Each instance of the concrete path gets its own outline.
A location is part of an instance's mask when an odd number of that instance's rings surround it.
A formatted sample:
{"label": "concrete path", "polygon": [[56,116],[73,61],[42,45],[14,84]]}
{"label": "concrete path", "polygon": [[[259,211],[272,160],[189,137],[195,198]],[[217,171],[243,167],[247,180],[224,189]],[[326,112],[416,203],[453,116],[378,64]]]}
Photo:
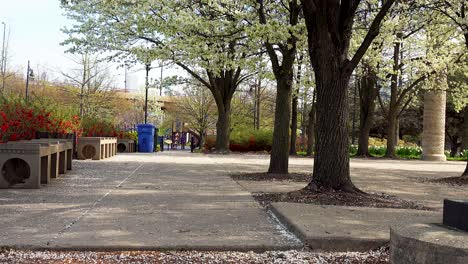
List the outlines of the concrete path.
{"label": "concrete path", "polygon": [[156,154],[131,154],[119,155],[103,161],[79,161],[75,162],[73,171],[38,190],[0,190],[0,246],[34,248],[77,249],[107,249],[112,250],[135,249],[189,249],[250,250],[287,249],[301,247],[301,243],[273,220],[253,199],[249,193],[227,176],[226,167],[221,163],[215,162],[208,156],[179,152],[164,152]]}
{"label": "concrete path", "polygon": [[[356,186],[365,191],[379,193],[384,192],[431,207],[434,211],[350,207],[322,206],[307,204],[283,203],[272,203],[272,210],[279,219],[309,247],[315,250],[345,251],[350,250],[366,250],[378,247],[389,242],[390,226],[405,225],[420,223],[441,223],[443,198],[460,199],[466,199],[468,195],[465,186],[453,186],[428,182],[423,179],[435,179],[460,175],[466,167],[466,162],[430,162],[414,160],[351,159],[351,177]],[[230,155],[215,160],[227,164],[232,172],[265,172],[268,167],[269,157],[262,155],[250,155],[240,156]],[[251,192],[286,192],[300,189],[306,186],[307,182],[275,181],[243,181],[237,181],[243,188]],[[290,172],[300,172],[311,173],[313,165],[313,159],[305,158],[290,158]]]}

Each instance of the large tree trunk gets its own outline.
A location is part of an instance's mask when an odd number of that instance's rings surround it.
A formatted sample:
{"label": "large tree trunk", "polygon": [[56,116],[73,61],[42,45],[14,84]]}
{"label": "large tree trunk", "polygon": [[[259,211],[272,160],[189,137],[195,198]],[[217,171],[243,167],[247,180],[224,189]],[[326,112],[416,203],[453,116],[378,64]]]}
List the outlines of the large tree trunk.
{"label": "large tree trunk", "polygon": [[298,99],[297,95],[294,95],[292,101],[292,109],[291,124],[290,129],[291,127],[290,147],[290,151],[289,154],[292,155],[296,155],[297,150],[296,149],[297,129],[297,125],[298,113],[297,109],[298,105]]}
{"label": "large tree trunk", "polygon": [[292,101],[292,108],[291,129],[291,135],[290,140],[291,138],[290,147],[290,155],[296,155],[297,153],[296,147],[297,133],[298,111],[298,94],[300,91],[301,72],[303,56],[301,55],[298,60],[298,65],[297,78],[296,82],[297,86],[294,93]]}
{"label": "large tree trunk", "polygon": [[318,186],[327,189],[333,189],[350,191],[355,189],[351,181],[350,176],[349,159],[348,118],[349,114],[348,103],[348,90],[349,76],[343,76],[333,63],[323,61],[322,70],[316,73],[317,92],[316,113],[317,122],[316,133],[317,144],[313,170],[313,181],[306,188],[312,190],[316,190]]}
{"label": "large tree trunk", "polygon": [[368,33],[352,58],[348,60],[348,53],[354,20],[359,1],[302,0],[301,0],[308,34],[308,47],[312,65],[314,69],[317,87],[316,130],[317,135],[316,152],[313,170],[313,179],[304,190],[315,191],[319,188],[353,192],[357,191],[350,178],[348,124],[349,113],[348,96],[348,86],[351,75],[357,65],[362,58],[374,39],[379,33],[381,22],[393,4],[396,0],[388,0],[384,2],[380,10],[369,27]]}
{"label": "large tree trunk", "polygon": [[231,113],[231,100],[222,104],[217,103],[218,109],[218,117],[216,125],[216,139],[215,148],[217,153],[229,153],[230,135]]}
{"label": "large tree trunk", "polygon": [[387,148],[386,152],[385,157],[390,158],[395,158],[396,156],[395,152],[396,146],[396,137],[395,137],[397,129],[397,116],[396,109],[389,109],[388,115],[387,126]]}
{"label": "large tree trunk", "polygon": [[275,116],[273,138],[270,162],[268,173],[283,174],[288,174],[289,152],[289,123],[291,116],[291,104],[292,82],[292,73],[290,76],[284,77],[277,80],[277,90]]}
{"label": "large tree trunk", "polygon": [[367,68],[367,73],[363,77],[361,81],[360,92],[360,122],[358,143],[358,147],[357,156],[365,157],[369,156],[368,147],[369,138],[370,130],[373,124],[374,113],[375,109],[375,102],[377,95],[378,91],[377,82],[377,78],[376,73]]}
{"label": "large tree trunk", "polygon": [[[393,64],[393,72],[391,76],[391,91],[389,107],[388,113],[387,140],[387,150],[385,156],[389,158],[395,158],[395,152],[396,140],[395,136],[397,131],[398,107],[398,76],[400,64],[400,52],[401,44],[398,40],[394,43]],[[397,38],[401,38],[402,34],[397,32]]]}

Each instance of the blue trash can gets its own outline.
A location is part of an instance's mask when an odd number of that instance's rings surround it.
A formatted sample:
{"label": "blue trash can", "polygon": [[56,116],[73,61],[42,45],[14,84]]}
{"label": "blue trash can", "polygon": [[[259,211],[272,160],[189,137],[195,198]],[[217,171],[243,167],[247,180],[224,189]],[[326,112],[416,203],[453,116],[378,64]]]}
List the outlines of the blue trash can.
{"label": "blue trash can", "polygon": [[154,140],[155,126],[152,124],[138,124],[137,126],[138,138],[138,151],[141,152],[149,153],[154,152]]}

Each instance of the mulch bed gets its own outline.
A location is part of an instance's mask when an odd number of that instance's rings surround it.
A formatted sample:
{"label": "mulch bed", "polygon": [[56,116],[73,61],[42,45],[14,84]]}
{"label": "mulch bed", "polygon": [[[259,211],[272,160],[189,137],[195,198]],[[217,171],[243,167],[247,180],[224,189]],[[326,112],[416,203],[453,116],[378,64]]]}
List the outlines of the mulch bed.
{"label": "mulch bed", "polygon": [[[293,191],[294,192],[280,193],[276,192],[270,193],[265,193],[261,192],[251,194],[262,206],[267,207],[270,203],[277,202],[283,202],[300,203],[326,205],[351,206],[365,207],[384,208],[414,209],[421,210],[434,210],[411,201],[403,200],[396,196],[390,195],[383,193],[369,193],[349,192],[335,191],[331,190],[311,192],[303,190]],[[312,174],[308,173],[271,174],[263,172],[256,173],[240,173],[232,174],[231,178],[235,180],[256,181],[280,181],[303,182],[310,182],[312,179]]]}
{"label": "mulch bed", "polygon": [[282,181],[303,182],[310,182],[312,179],[312,174],[310,173],[300,173],[278,174],[271,174],[264,172],[259,172],[255,173],[239,173],[230,175],[232,179],[236,180],[255,181]]}
{"label": "mulch bed", "polygon": [[235,252],[231,251],[223,252],[181,251],[170,251],[166,252],[154,251],[135,251],[113,252],[73,251],[36,251],[5,249],[0,251],[0,263],[33,263],[37,264],[48,263],[149,263],[237,263],[242,264],[247,263],[251,264],[264,263],[319,263],[323,264],[328,263],[343,263],[356,264],[360,263],[369,264],[384,264],[389,263],[389,252],[388,248],[382,248],[374,251],[360,252],[316,253],[306,251],[269,251],[261,253],[247,252]]}
{"label": "mulch bed", "polygon": [[459,177],[452,177],[437,179],[429,180],[429,182],[447,184],[455,186],[464,186],[468,185],[468,177],[464,176],[464,177],[457,176]]}
{"label": "mulch bed", "polygon": [[284,193],[253,193],[254,198],[263,206],[267,207],[270,203],[279,202],[301,203],[325,205],[350,206],[364,207],[383,208],[413,209],[422,210],[434,210],[411,201],[401,199],[396,196],[390,195],[383,193],[368,193],[348,192],[328,190],[329,191],[317,191],[313,192],[301,190]]}

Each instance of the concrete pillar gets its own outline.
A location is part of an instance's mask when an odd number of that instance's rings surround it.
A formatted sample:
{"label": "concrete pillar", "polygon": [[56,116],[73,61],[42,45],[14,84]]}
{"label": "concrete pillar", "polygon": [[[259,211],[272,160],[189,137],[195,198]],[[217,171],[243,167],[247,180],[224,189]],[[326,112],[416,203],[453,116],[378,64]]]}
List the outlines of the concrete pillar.
{"label": "concrete pillar", "polygon": [[438,74],[435,78],[431,78],[429,82],[433,87],[425,92],[424,97],[423,131],[422,140],[422,159],[429,161],[445,161],[446,159],[444,154],[445,136],[446,99],[447,76],[445,74]]}

